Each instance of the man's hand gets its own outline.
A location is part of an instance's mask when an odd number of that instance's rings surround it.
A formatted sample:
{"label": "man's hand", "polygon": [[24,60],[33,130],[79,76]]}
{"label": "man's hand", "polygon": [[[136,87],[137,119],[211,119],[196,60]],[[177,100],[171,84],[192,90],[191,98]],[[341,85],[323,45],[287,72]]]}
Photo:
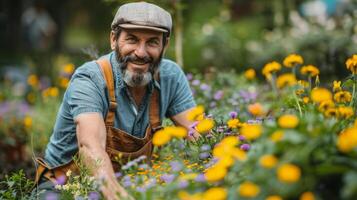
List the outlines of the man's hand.
{"label": "man's hand", "polygon": [[109,200],[129,199],[133,199],[122,186],[118,183],[116,179],[111,161],[105,149],[106,145],[106,138],[107,134],[103,118],[99,113],[84,113],[77,116],[75,120],[77,127],[77,135],[79,150],[80,155],[84,162],[86,166],[94,175],[97,179],[102,181],[103,185],[102,185],[101,189],[105,198]]}

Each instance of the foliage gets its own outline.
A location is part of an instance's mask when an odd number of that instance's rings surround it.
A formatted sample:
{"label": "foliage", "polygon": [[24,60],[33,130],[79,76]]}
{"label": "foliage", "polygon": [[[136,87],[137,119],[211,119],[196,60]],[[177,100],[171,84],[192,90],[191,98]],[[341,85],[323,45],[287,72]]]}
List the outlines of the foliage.
{"label": "foliage", "polygon": [[34,182],[26,178],[24,173],[22,169],[19,172],[13,173],[9,176],[10,175],[6,175],[4,179],[0,181],[0,199],[17,200],[21,199],[22,200],[29,199]]}

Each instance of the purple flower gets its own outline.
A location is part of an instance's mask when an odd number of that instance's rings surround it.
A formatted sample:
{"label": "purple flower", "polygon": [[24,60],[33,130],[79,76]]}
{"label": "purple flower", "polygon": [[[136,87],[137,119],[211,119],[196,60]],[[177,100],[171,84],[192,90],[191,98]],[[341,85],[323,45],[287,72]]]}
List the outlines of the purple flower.
{"label": "purple flower", "polygon": [[190,126],[190,128],[194,129],[198,124],[200,122],[197,121],[193,122]]}
{"label": "purple flower", "polygon": [[238,112],[233,111],[229,113],[229,114],[232,119],[236,118],[238,114],[236,113]]}
{"label": "purple flower", "polygon": [[182,164],[180,162],[176,161],[172,161],[171,163],[170,161],[170,164],[172,171],[176,172],[181,170],[182,168]]}
{"label": "purple flower", "polygon": [[123,186],[126,187],[130,187],[132,184],[131,180],[126,180],[124,181],[123,182]]}
{"label": "purple flower", "polygon": [[255,92],[251,92],[242,90],[240,91],[239,92],[240,96],[242,97],[245,102],[254,101],[255,101],[257,97],[257,93]]}
{"label": "purple flower", "polygon": [[202,145],[201,147],[201,151],[209,151],[211,149],[210,145],[204,144],[206,145]]}
{"label": "purple flower", "polygon": [[116,172],[115,175],[116,178],[118,178],[122,176],[122,173],[120,172]]}
{"label": "purple flower", "polygon": [[64,185],[66,181],[66,176],[64,175],[61,176],[56,179],[56,184],[59,185]]}
{"label": "purple flower", "polygon": [[243,144],[240,146],[240,150],[241,149],[245,151],[247,151],[251,148],[249,144]]}
{"label": "purple flower", "polygon": [[45,200],[57,200],[59,196],[58,194],[53,192],[50,192],[46,194]]}
{"label": "purple flower", "polygon": [[201,83],[200,82],[198,79],[196,79],[192,81],[192,85],[197,86]]}
{"label": "purple flower", "polygon": [[206,180],[205,176],[203,175],[205,174],[198,174],[196,178],[195,179],[196,182],[205,182]]}
{"label": "purple flower", "polygon": [[175,175],[171,174],[164,174],[159,178],[162,178],[160,179],[166,183],[170,183],[175,179]]}
{"label": "purple flower", "polygon": [[209,157],[209,153],[205,152],[199,154],[200,159],[205,159]]}
{"label": "purple flower", "polygon": [[144,187],[137,187],[136,190],[141,193],[145,192],[146,190],[146,188]]}
{"label": "purple flower", "polygon": [[190,73],[189,72],[186,76],[187,80],[189,81],[193,79],[193,75]]}
{"label": "purple flower", "polygon": [[246,140],[245,136],[241,135],[239,135],[239,140],[241,141],[245,141]]}
{"label": "purple flower", "polygon": [[204,91],[207,91],[211,89],[211,87],[207,84],[203,83],[200,85],[200,89]]}
{"label": "purple flower", "polygon": [[188,181],[184,180],[182,182],[181,180],[178,184],[178,186],[181,190],[182,189],[186,188],[189,184]]}
{"label": "purple flower", "polygon": [[209,106],[211,107],[209,108],[213,108],[216,107],[217,103],[214,101],[212,101]]}
{"label": "purple flower", "polygon": [[222,98],[224,94],[225,93],[221,90],[218,90],[214,95],[214,97],[212,97],[216,100],[218,100],[222,99]]}
{"label": "purple flower", "polygon": [[100,194],[97,192],[90,192],[88,196],[88,199],[91,200],[99,200],[100,198]]}

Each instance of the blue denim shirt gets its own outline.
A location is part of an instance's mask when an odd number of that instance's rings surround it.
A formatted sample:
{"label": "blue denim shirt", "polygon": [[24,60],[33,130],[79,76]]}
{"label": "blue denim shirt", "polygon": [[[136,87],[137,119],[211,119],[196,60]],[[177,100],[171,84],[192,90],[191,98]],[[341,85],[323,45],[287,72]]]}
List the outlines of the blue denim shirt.
{"label": "blue denim shirt", "polygon": [[[91,61],[84,64],[76,70],[64,95],[63,100],[58,112],[53,132],[45,153],[45,159],[52,168],[70,162],[72,158],[78,151],[76,132],[76,127],[74,120],[79,114],[89,112],[97,112],[101,114],[104,120],[108,110],[108,101],[109,97],[104,79],[98,66],[95,61]],[[103,56],[109,59],[112,65],[115,83],[115,93],[118,106],[116,112],[114,126],[129,133],[138,137],[143,137],[149,122],[149,97],[151,92],[156,88],[160,91],[160,118],[169,117],[173,116],[195,106],[195,103],[187,80],[181,68],[175,62],[163,58],[159,66],[160,74],[160,79],[159,83],[154,80],[148,84],[148,88],[141,105],[136,108],[134,102],[128,92],[126,84],[123,82],[119,63],[116,61],[116,52],[111,52],[110,54]]]}

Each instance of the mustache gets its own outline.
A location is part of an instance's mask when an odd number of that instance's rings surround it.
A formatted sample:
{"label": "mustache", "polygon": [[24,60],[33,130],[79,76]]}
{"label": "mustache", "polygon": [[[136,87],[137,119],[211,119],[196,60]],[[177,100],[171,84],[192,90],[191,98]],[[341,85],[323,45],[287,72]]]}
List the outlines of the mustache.
{"label": "mustache", "polygon": [[132,62],[138,64],[142,64],[153,63],[153,58],[148,56],[142,57],[138,57],[135,55],[128,55],[123,57],[122,56],[121,61],[124,63]]}

